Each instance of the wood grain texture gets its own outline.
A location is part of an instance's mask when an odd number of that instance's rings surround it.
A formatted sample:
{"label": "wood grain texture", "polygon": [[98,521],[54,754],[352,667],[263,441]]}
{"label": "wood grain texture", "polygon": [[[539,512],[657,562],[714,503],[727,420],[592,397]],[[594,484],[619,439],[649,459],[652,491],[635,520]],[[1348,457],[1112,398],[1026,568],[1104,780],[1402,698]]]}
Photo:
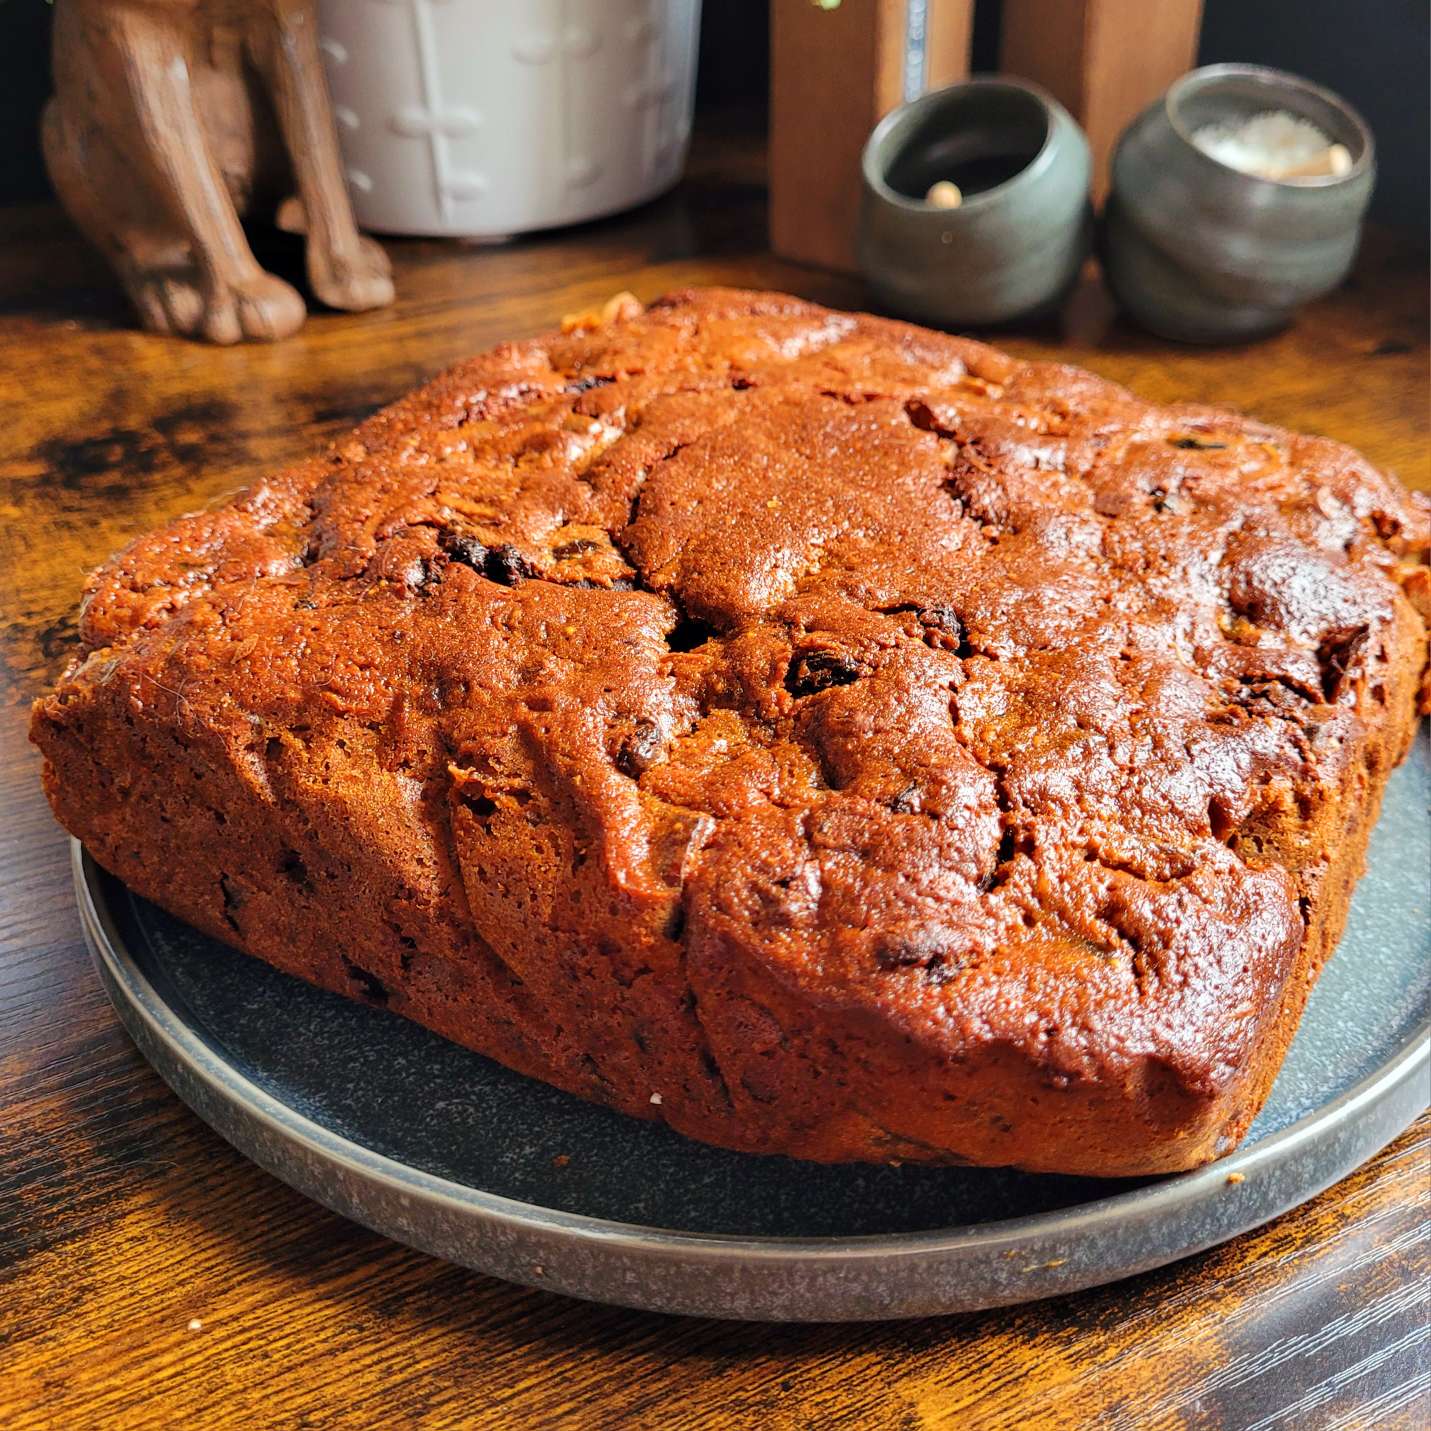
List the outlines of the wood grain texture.
{"label": "wood grain texture", "polygon": [[1095,201],[1101,201],[1108,189],[1110,158],[1122,131],[1178,77],[1196,65],[1203,0],[1003,0],[1000,63],[1006,72],[1032,79],[1046,87],[1067,107],[1087,132],[1093,157],[1093,189]]}
{"label": "wood grain texture", "polygon": [[931,90],[944,87],[967,77],[971,69],[974,13],[974,0],[935,0],[926,5],[926,39],[925,88]]}
{"label": "wood grain texture", "polygon": [[855,267],[855,235],[860,196],[860,156],[873,124],[902,100],[904,5],[897,0],[854,0],[828,10],[801,0],[773,0],[770,13],[771,75],[770,100],[770,241],[776,252],[799,261],[851,272]]}
{"label": "wood grain texture", "polygon": [[[4,1428],[335,1427],[1049,1427],[1420,1427],[1429,1418],[1426,1218],[1431,1119],[1425,1119],[1365,1169],[1270,1227],[1188,1262],[1074,1298],[972,1316],[866,1327],[755,1327],[625,1313],[507,1286],[427,1259],[323,1211],[243,1161],[170,1095],[124,1037],[86,961],[68,882],[65,846],[38,793],[38,762],[24,740],[25,706],[73,649],[75,602],[85,570],[127,537],[303,453],[449,362],[502,338],[533,332],[624,287],[645,298],[696,281],[778,286],[836,305],[863,301],[853,282],[783,264],[764,250],[763,154],[725,127],[721,142],[699,146],[688,182],[671,198],[628,217],[496,250],[417,242],[392,245],[401,296],[394,308],[358,317],[318,316],[278,347],[221,350],[135,333],[103,269],[49,208],[0,213],[0,797],[0,1404]],[[1429,489],[1424,269],[1413,248],[1371,242],[1355,279],[1281,337],[1237,352],[1171,348],[1120,326],[1091,282],[1077,294],[1063,324],[1003,338],[1015,352],[1076,360],[1155,398],[1210,400],[1351,442],[1413,484]],[[279,245],[262,261],[294,274],[302,250]]]}
{"label": "wood grain texture", "polygon": [[[910,12],[909,0],[847,0],[829,9],[805,0],[774,0],[770,7],[771,64],[770,237],[774,250],[787,258],[845,272],[856,271],[855,238],[861,191],[860,162],[866,140],[877,121],[905,99],[905,54]],[[928,0],[925,9],[925,89],[939,88],[969,76],[974,0]]]}

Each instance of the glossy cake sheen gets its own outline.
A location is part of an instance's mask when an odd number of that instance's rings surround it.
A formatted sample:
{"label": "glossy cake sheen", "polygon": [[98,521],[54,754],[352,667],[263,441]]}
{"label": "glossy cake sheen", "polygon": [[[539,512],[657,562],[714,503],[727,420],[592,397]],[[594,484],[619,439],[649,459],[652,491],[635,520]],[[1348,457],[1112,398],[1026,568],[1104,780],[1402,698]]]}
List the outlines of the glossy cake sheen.
{"label": "glossy cake sheen", "polygon": [[401,1013],[528,1074],[711,1143],[818,1159],[967,1161],[1102,1175],[1188,1168],[1231,1146],[1264,1100],[1316,975],[1339,935],[1388,771],[1409,746],[1426,658],[1428,508],[1345,447],[1198,407],[1156,407],[1076,368],[1016,361],[982,344],[770,294],[703,289],[640,308],[633,300],[462,364],[317,457],[134,543],[94,575],[83,615],[86,654],[33,715],[55,813],[106,868],[194,925],[298,976]]}

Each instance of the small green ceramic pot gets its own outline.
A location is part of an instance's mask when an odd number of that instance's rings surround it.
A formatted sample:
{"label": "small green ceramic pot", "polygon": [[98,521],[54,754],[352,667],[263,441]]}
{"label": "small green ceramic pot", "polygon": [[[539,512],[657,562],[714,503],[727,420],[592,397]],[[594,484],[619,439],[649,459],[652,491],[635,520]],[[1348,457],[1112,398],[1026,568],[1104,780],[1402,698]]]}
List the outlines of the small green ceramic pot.
{"label": "small green ceramic pot", "polygon": [[[858,249],[861,271],[884,305],[901,314],[946,327],[998,324],[1055,306],[1074,281],[1091,245],[1090,156],[1086,137],[1067,111],[1046,92],[1024,81],[981,76],[926,95],[889,113],[872,132],[862,158],[863,190]],[[932,184],[945,178],[959,185],[964,195],[961,207],[940,210],[923,199]]]}
{"label": "small green ceramic pot", "polygon": [[[1118,300],[1139,323],[1161,336],[1193,342],[1223,342],[1255,338],[1284,326],[1298,307],[1338,286],[1353,262],[1374,180],[1373,137],[1363,120],[1336,95],[1282,71],[1244,65],[1214,65],[1188,73],[1126,130],[1114,154],[1111,196],[1104,213],[1100,245],[1105,275]],[[1267,111],[1285,111],[1312,122],[1351,155],[1351,168],[1341,176],[1291,181],[1262,179],[1236,170],[1198,149],[1191,137],[1204,124],[1238,119]]]}

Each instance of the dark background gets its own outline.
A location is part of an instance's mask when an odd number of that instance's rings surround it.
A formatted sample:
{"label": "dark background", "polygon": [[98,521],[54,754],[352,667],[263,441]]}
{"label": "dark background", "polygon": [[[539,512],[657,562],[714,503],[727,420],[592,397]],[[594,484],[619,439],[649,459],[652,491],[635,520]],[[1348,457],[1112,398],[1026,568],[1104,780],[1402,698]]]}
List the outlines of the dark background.
{"label": "dark background", "polygon": [[[1320,82],[1350,100],[1367,118],[1377,138],[1379,178],[1372,211],[1376,218],[1426,231],[1431,164],[1431,101],[1428,97],[1428,53],[1431,49],[1431,9],[1424,0],[1206,0],[1200,62],[1247,61],[1279,66]],[[0,203],[44,196],[49,192],[37,145],[38,112],[48,91],[50,5],[44,0],[0,0]],[[768,80],[768,0],[705,0],[698,102],[704,108],[742,102],[763,106]],[[996,68],[999,0],[982,0],[976,11],[974,69]]]}

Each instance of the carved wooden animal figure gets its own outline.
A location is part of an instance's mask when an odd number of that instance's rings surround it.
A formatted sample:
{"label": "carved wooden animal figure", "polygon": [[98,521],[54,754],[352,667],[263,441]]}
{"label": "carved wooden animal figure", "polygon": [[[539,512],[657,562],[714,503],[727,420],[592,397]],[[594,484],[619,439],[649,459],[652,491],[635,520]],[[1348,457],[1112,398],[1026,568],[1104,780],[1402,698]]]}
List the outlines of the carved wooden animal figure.
{"label": "carved wooden animal figure", "polygon": [[332,307],[356,311],[386,304],[394,297],[387,257],[376,243],[358,234],[346,192],[320,59],[313,0],[55,0],[54,94],[43,119],[44,152],[53,182],[68,212],[112,262],[147,328],[223,342],[284,337],[303,324],[304,301],[290,285],[259,267],[246,241],[238,215],[268,211],[283,228],[306,232],[306,269],[313,294]]}

